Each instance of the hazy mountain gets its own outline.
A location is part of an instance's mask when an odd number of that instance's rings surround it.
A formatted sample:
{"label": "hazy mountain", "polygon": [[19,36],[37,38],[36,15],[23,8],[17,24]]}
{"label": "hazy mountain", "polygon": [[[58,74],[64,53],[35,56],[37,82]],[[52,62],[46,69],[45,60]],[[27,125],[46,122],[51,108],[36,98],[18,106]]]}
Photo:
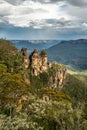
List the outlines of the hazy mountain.
{"label": "hazy mountain", "polygon": [[77,40],[63,41],[61,43],[53,46],[46,50],[49,57],[50,62],[51,61],[55,61],[54,60],[61,63],[75,67],[79,69],[87,69],[87,40],[83,39],[81,39]]}
{"label": "hazy mountain", "polygon": [[28,49],[28,53],[30,54],[34,49],[36,49],[40,51],[41,50],[46,49],[53,46],[54,45],[58,44],[60,41],[58,40],[13,40],[11,41],[20,51],[22,47],[23,49],[23,47]]}
{"label": "hazy mountain", "polygon": [[[54,60],[61,63],[68,65],[70,69],[71,68],[72,70],[72,67],[80,69],[87,69],[87,40],[83,39],[81,39],[77,40],[63,41],[62,42],[58,40],[13,40],[11,41],[20,51],[22,47],[23,49],[23,47],[28,49],[28,54],[29,54],[35,49],[40,50],[38,51],[45,49],[46,49],[48,56],[50,61],[54,61]],[[59,44],[60,43],[62,44]]]}

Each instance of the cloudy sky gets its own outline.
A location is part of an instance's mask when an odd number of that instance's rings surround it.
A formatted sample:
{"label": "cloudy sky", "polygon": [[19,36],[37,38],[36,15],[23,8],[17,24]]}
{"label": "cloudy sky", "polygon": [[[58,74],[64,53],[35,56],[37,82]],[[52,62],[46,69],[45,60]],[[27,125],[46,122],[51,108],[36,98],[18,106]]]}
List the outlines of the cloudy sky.
{"label": "cloudy sky", "polygon": [[25,39],[29,40],[36,39],[70,39],[87,38],[87,0],[0,0],[0,38],[4,38],[6,37],[8,39]]}

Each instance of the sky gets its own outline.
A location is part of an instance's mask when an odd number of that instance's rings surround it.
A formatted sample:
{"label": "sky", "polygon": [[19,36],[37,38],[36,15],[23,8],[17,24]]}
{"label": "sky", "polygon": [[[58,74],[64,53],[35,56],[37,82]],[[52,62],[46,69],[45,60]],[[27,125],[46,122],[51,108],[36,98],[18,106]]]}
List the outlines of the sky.
{"label": "sky", "polygon": [[57,40],[72,39],[86,39],[87,37],[87,0],[0,0],[0,38],[3,38],[17,40],[54,40],[59,39]]}

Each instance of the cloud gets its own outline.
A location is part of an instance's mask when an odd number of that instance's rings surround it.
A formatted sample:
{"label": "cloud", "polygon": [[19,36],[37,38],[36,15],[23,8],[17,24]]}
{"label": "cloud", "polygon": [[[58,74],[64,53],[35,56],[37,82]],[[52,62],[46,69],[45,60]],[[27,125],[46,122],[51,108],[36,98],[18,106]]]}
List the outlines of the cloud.
{"label": "cloud", "polygon": [[[44,34],[46,37],[49,36],[51,37],[53,35],[54,37],[58,35],[75,35],[82,35],[82,34],[86,35],[87,31],[87,15],[86,17],[87,8],[84,7],[87,5],[87,4],[86,0],[0,0],[0,29],[1,29],[4,30],[4,34],[6,30],[6,32],[9,33],[14,30],[16,34],[16,32],[18,29],[21,35],[22,31],[26,34],[26,35],[29,29],[29,35],[31,30],[32,35],[38,32],[39,35]],[[7,35],[9,35],[9,34],[5,34]],[[1,30],[0,31],[1,33]],[[45,33],[42,33],[43,32]]]}
{"label": "cloud", "polygon": [[83,7],[87,6],[87,0],[33,0],[33,1],[37,2],[36,1],[44,3],[50,3],[63,2],[67,2],[72,5],[77,6],[85,6]]}
{"label": "cloud", "polygon": [[26,0],[4,0],[7,2],[13,5],[19,5]]}
{"label": "cloud", "polygon": [[81,6],[85,7],[86,6],[87,8],[87,0],[68,0],[66,1],[75,6],[83,7]]}
{"label": "cloud", "polygon": [[[63,11],[62,8],[63,8],[62,6],[66,4],[64,3],[59,3],[58,5],[54,3],[52,5],[51,3],[47,4],[38,2],[35,3],[34,1],[25,0],[25,1],[22,0],[22,3],[20,5],[16,6],[12,4],[6,3],[5,1],[0,4],[0,16],[2,16],[4,20],[5,20],[10,24],[15,25],[13,26],[24,27],[28,27],[32,26],[34,28],[41,28],[45,27],[49,26],[47,27],[52,27],[53,25],[53,23],[47,23],[46,19],[59,19],[63,18],[67,20],[72,19],[74,18],[67,14],[66,15],[66,11]],[[21,0],[17,0],[14,2],[18,3],[19,2],[20,4]],[[5,0],[9,2],[11,1],[9,0]],[[12,1],[11,3],[13,3]]]}
{"label": "cloud", "polygon": [[[14,0],[16,1],[8,0],[2,0],[0,4],[0,14],[1,18],[0,22],[8,23],[16,27],[31,27],[35,29],[47,28],[48,27],[50,29],[68,28],[72,28],[77,27],[80,25],[79,21],[78,22],[79,24],[76,24],[77,15],[76,17],[75,15],[75,11],[70,10],[72,9],[75,10],[74,7],[67,5],[67,3],[65,2],[59,2],[58,4],[54,3],[62,0],[53,0],[55,1],[49,0]],[[71,1],[72,4],[72,0],[68,0]],[[74,13],[74,14],[72,13],[73,11]]]}
{"label": "cloud", "polygon": [[[46,3],[44,4],[52,3],[63,2],[67,2],[72,5],[82,7],[83,5],[83,7],[87,6],[87,0],[29,0],[30,1],[35,2]],[[13,0],[15,1],[11,0],[4,0],[7,2],[14,5],[19,5],[27,1],[29,1],[27,0]]]}
{"label": "cloud", "polygon": [[75,6],[87,6],[87,0],[50,0],[50,2],[54,2],[65,1]]}
{"label": "cloud", "polygon": [[87,23],[82,23],[83,27],[87,28]]}

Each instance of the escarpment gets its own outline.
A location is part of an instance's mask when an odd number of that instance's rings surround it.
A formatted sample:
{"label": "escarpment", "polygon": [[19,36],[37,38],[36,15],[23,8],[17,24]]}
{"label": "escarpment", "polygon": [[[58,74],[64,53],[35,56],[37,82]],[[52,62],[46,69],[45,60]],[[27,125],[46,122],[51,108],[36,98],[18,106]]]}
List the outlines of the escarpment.
{"label": "escarpment", "polygon": [[59,64],[56,62],[48,62],[48,57],[45,51],[44,50],[39,53],[36,49],[31,53],[29,57],[28,57],[27,53],[27,49],[26,48],[22,48],[21,52],[24,58],[24,63],[25,69],[28,69],[29,74],[33,76],[37,76],[35,77],[39,76],[39,75],[44,73],[44,72],[48,74],[49,79],[47,85],[47,87],[53,88],[57,88],[61,89],[63,87],[65,79],[66,79],[66,76],[67,70],[65,66],[61,64]]}

